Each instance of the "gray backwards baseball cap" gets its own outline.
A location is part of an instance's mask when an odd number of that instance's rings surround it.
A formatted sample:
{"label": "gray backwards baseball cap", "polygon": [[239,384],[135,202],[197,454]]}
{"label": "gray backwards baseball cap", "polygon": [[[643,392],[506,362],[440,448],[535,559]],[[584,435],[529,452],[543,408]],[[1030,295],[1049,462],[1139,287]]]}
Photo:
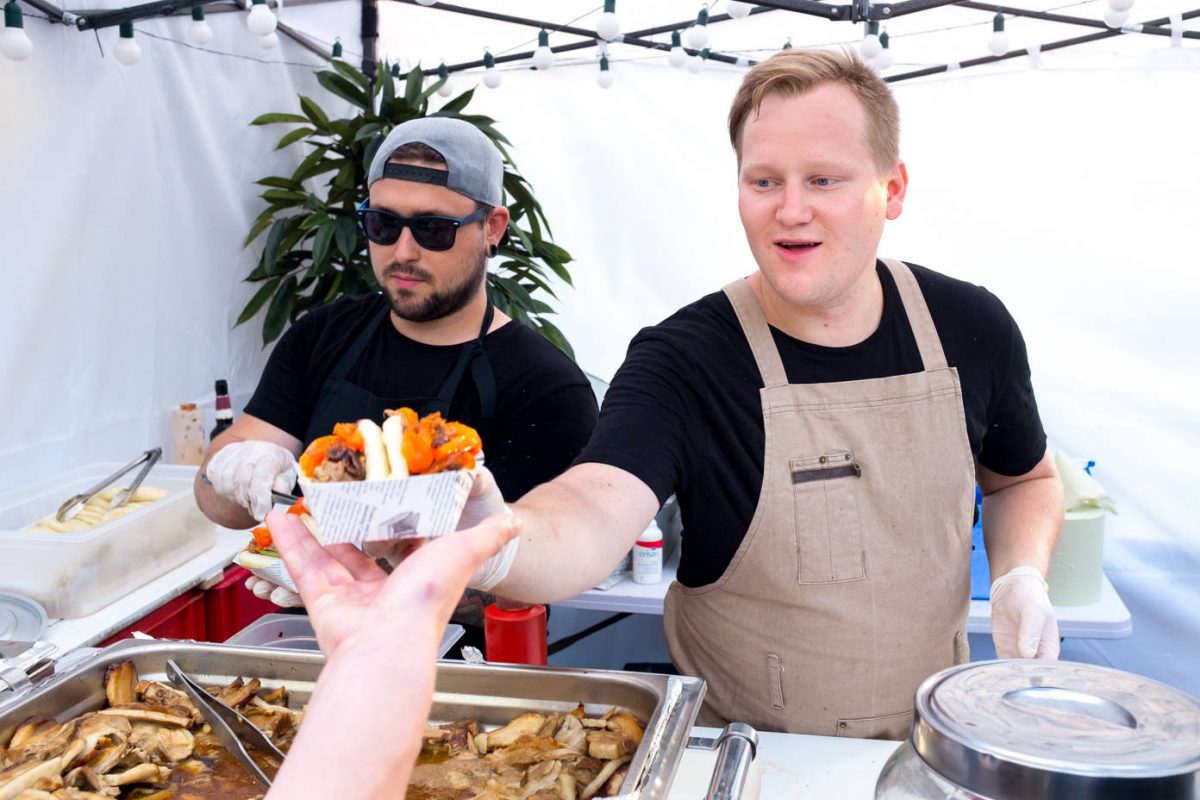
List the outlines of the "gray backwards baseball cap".
{"label": "gray backwards baseball cap", "polygon": [[[384,140],[373,159],[368,175],[368,188],[378,180],[388,178],[441,185],[485,205],[494,207],[502,205],[503,164],[500,152],[489,138],[477,127],[466,121],[450,118],[428,117],[407,121],[395,127]],[[392,153],[403,145],[418,142],[438,151],[446,160],[446,168],[433,169],[387,162]]]}

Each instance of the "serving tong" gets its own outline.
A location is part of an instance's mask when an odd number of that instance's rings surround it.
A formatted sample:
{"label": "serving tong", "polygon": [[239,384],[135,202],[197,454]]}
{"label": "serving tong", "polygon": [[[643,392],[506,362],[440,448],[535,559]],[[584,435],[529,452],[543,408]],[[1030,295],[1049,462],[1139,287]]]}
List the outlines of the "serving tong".
{"label": "serving tong", "polygon": [[103,490],[140,465],[144,465],[130,485],[116,494],[110,502],[109,509],[115,509],[125,504],[141,484],[151,469],[162,456],[162,447],[157,447],[144,452],[141,456],[104,479],[103,481],[86,491],[70,498],[59,507],[55,516],[57,521],[64,522],[73,518],[82,510],[87,501]]}
{"label": "serving tong", "polygon": [[[184,672],[173,659],[166,659],[166,674],[169,680],[187,694],[222,745],[266,787],[270,787],[285,756],[266,734],[256,727],[239,712],[207,692],[202,686]],[[275,760],[275,765],[270,774],[247,752],[246,745]]]}

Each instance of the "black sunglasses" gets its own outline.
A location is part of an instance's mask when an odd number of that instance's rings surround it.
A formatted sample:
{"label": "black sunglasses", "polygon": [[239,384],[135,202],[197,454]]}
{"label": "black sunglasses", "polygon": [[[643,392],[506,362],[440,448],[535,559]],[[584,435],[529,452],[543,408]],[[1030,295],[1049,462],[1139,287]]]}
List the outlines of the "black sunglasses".
{"label": "black sunglasses", "polygon": [[382,209],[369,208],[365,199],[357,210],[361,227],[368,240],[379,245],[393,245],[400,237],[404,228],[409,228],[417,244],[425,249],[433,251],[444,251],[452,248],[455,243],[457,231],[461,226],[484,219],[488,212],[488,208],[481,208],[462,218],[433,215],[407,217]]}

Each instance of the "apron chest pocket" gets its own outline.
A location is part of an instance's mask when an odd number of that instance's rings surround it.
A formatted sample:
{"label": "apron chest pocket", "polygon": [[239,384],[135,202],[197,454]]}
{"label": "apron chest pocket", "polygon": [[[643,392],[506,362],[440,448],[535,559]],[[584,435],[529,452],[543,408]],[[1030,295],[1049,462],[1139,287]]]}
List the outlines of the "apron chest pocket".
{"label": "apron chest pocket", "polygon": [[803,584],[827,583],[860,580],[866,577],[858,499],[859,487],[862,469],[849,450],[836,450],[819,455],[791,459],[788,466],[791,474],[798,563],[798,583]]}

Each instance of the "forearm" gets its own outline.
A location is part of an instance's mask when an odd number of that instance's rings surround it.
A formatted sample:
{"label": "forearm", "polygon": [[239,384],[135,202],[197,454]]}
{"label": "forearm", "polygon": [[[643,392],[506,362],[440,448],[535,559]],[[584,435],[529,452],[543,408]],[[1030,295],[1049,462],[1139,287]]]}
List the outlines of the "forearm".
{"label": "forearm", "polygon": [[1019,566],[1033,566],[1046,575],[1063,521],[1063,496],[1061,484],[1055,473],[1014,483],[985,495],[983,502],[983,527],[991,577],[994,580]]}
{"label": "forearm", "polygon": [[[269,800],[336,797],[354,800],[397,797],[404,792],[421,746],[421,738],[430,712],[436,676],[436,645],[442,633],[427,618],[413,619],[413,625],[421,627],[411,635],[380,637],[367,630],[358,640],[346,642],[330,657],[320,675],[299,734],[269,794]],[[397,665],[404,665],[403,680],[397,680]]]}
{"label": "forearm", "polygon": [[623,470],[599,464],[585,464],[573,468],[558,479],[535,489],[511,507],[523,522],[519,551],[509,574],[492,592],[502,597],[533,602],[555,602],[571,597],[600,583],[630,548],[658,509],[658,503],[652,491],[638,479]]}

